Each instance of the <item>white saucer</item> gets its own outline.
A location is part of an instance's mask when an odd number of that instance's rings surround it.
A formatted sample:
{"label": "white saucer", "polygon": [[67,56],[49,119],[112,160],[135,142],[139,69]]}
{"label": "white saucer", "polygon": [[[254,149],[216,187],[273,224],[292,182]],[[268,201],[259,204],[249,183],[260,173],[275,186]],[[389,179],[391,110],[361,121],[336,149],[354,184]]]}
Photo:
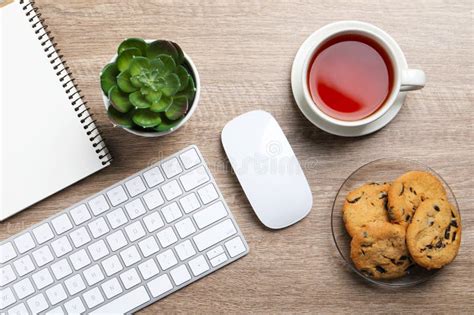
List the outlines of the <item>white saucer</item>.
{"label": "white saucer", "polygon": [[[394,103],[386,113],[378,119],[364,126],[346,127],[334,126],[323,120],[313,112],[310,108],[314,104],[308,104],[305,99],[303,89],[302,74],[304,61],[307,55],[311,53],[311,50],[314,45],[315,40],[317,40],[315,32],[304,41],[296,55],[293,63],[291,75],[291,82],[293,94],[296,102],[298,106],[306,118],[316,126],[324,131],[335,135],[347,137],[354,137],[366,135],[374,132],[386,126],[398,113],[406,98],[406,92],[400,92]],[[401,62],[407,66],[406,60],[403,56]]]}

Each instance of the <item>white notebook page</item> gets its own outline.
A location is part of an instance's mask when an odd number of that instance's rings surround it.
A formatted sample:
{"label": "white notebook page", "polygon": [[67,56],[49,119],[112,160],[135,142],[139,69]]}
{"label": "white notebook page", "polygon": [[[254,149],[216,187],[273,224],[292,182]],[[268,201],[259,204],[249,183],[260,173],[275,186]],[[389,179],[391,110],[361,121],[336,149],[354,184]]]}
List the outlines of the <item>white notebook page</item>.
{"label": "white notebook page", "polygon": [[[22,7],[26,5],[17,0],[12,3],[0,8],[0,96],[1,148],[0,221],[106,166],[102,162],[108,159],[99,157],[106,149],[96,154],[96,149],[102,147],[103,143],[94,148],[89,138],[97,134],[97,130],[88,136],[62,84],[68,81],[60,82],[56,74],[62,67],[55,71],[43,48],[50,45],[40,46],[47,38],[39,41]],[[92,118],[88,118],[83,124],[88,124]],[[89,116],[87,111],[82,118]]]}

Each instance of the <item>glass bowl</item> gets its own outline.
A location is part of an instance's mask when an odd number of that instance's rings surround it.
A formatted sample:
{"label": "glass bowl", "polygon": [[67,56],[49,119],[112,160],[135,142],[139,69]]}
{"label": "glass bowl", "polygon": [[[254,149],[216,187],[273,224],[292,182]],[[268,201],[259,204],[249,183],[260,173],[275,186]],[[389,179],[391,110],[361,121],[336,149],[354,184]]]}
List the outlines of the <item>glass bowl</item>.
{"label": "glass bowl", "polygon": [[351,238],[346,231],[344,226],[342,214],[342,208],[346,197],[349,192],[366,183],[375,182],[391,182],[401,175],[409,171],[417,170],[431,173],[439,179],[446,189],[448,201],[459,210],[458,204],[452,191],[445,181],[433,170],[427,166],[415,161],[407,159],[395,159],[385,158],[370,162],[357,169],[344,181],[337,194],[334,201],[331,216],[331,224],[333,239],[336,247],[346,266],[369,283],[385,287],[392,287],[392,288],[412,286],[423,282],[434,276],[440,269],[427,270],[416,265],[410,269],[406,275],[400,278],[394,279],[375,279],[357,270],[352,262],[350,255],[350,246]]}

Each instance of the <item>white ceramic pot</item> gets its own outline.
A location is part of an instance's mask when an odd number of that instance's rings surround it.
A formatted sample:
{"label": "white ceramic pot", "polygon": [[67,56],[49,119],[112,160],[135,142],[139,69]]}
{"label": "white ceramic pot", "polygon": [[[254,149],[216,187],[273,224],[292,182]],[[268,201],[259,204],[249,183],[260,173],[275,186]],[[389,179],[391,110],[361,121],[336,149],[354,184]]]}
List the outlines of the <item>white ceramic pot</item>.
{"label": "white ceramic pot", "polygon": [[[174,127],[169,130],[164,132],[160,132],[156,131],[152,132],[141,131],[123,127],[115,124],[113,125],[119,127],[132,134],[144,137],[157,137],[164,136],[170,134],[174,132],[184,125],[191,117],[196,109],[199,102],[201,89],[200,78],[196,67],[191,58],[184,52],[185,63],[189,66],[188,69],[192,69],[190,75],[193,77],[196,88],[196,91],[194,99],[188,111],[183,119]],[[107,95],[102,92],[102,96],[104,105],[107,111],[109,106],[111,106],[110,100],[109,100]],[[115,62],[118,55],[116,53],[110,62]],[[147,44],[154,40],[146,40]]]}

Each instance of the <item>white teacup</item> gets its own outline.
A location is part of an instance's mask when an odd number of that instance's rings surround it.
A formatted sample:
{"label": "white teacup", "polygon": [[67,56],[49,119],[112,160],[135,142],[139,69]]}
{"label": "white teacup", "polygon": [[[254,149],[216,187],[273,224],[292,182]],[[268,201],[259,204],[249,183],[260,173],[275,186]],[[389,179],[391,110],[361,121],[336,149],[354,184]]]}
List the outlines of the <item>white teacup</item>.
{"label": "white teacup", "polygon": [[[309,52],[304,59],[301,75],[301,82],[303,82],[303,91],[304,97],[311,111],[327,124],[337,127],[357,127],[367,125],[377,120],[385,114],[395,103],[400,92],[410,91],[420,89],[424,87],[426,80],[425,73],[421,70],[408,68],[403,53],[398,45],[392,37],[378,27],[367,23],[356,21],[342,21],[327,25],[315,32],[311,37],[311,41],[312,47],[307,51]],[[307,76],[314,56],[318,51],[320,47],[333,38],[348,34],[360,35],[368,38],[376,42],[386,53],[390,60],[393,70],[393,85],[389,95],[383,105],[375,112],[369,116],[359,120],[351,121],[340,120],[330,116],[322,111],[314,102],[309,90]]]}

